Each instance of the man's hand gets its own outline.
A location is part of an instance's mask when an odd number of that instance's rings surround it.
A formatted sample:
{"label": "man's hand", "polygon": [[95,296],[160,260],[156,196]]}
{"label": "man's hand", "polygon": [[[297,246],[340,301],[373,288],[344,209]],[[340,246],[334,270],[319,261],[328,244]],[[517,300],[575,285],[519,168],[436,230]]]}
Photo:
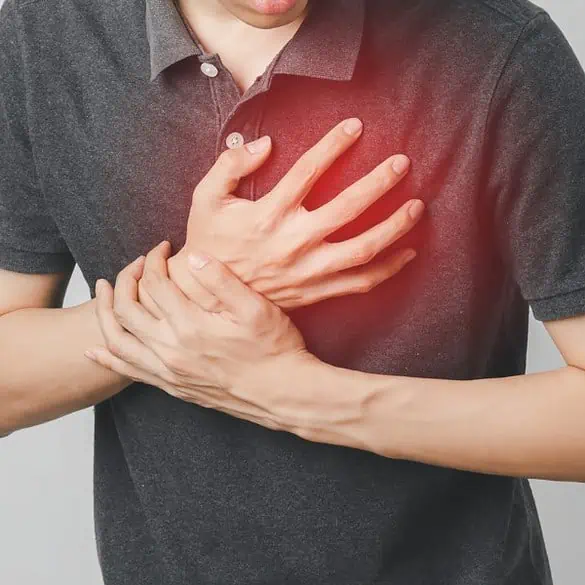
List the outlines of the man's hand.
{"label": "man's hand", "polygon": [[[171,278],[192,301],[198,299],[200,288],[188,273],[187,260],[190,251],[197,250],[211,254],[225,264],[245,283],[282,308],[291,308],[307,305],[332,297],[367,291],[398,272],[415,254],[413,250],[400,250],[389,259],[370,261],[415,226],[425,206],[420,200],[409,201],[390,217],[362,234],[343,242],[329,243],[325,238],[354,219],[400,181],[408,169],[409,161],[405,155],[393,155],[367,175],[336,196],[332,201],[311,212],[301,205],[317,179],[360,137],[362,126],[358,119],[349,119],[339,124],[300,158],[272,190],[255,203],[232,195],[240,179],[259,168],[266,160],[271,148],[270,138],[266,137],[237,149],[225,151],[194,191],[185,247],[167,263]],[[142,303],[153,310],[153,305],[146,291],[140,286],[139,297]]]}
{"label": "man's hand", "polygon": [[[301,366],[317,361],[306,349],[301,335],[287,315],[275,305],[240,281],[229,269],[213,258],[200,257],[193,262],[190,274],[200,291],[199,305],[189,301],[167,275],[167,262],[171,247],[164,241],[144,258],[139,259],[120,272],[114,289],[103,279],[97,287],[97,314],[107,346],[92,349],[85,355],[103,366],[133,380],[157,386],[176,398],[220,411],[274,429],[294,432],[306,426],[308,416],[318,412],[328,420],[341,415],[343,401],[337,400],[338,411],[325,389],[318,395],[299,387],[297,392],[291,393],[278,383],[279,365],[289,361]],[[138,280],[146,281],[152,299],[162,316],[160,320],[148,313],[138,301]],[[220,313],[206,312],[203,307],[218,300],[226,309]],[[255,382],[264,379],[261,388]]]}
{"label": "man's hand", "polygon": [[[164,273],[164,261],[169,246],[157,248],[147,261],[144,278],[150,283],[153,296],[164,316],[159,323],[136,302],[140,263],[122,272],[117,283],[114,302],[111,287],[105,282],[98,294],[98,310],[108,347],[95,350],[94,361],[120,374],[159,386],[175,397],[274,429],[290,432],[306,440],[363,449],[382,456],[481,473],[533,478],[585,482],[585,391],[585,352],[582,344],[585,319],[581,317],[560,321],[550,328],[569,366],[552,371],[494,379],[448,380],[372,374],[335,367],[321,361],[307,352],[298,331],[281,310],[244,284],[213,258],[193,261],[193,277],[205,297],[218,298],[226,309],[221,313],[208,313],[186,299]],[[118,325],[112,309],[112,302],[124,329]]]}

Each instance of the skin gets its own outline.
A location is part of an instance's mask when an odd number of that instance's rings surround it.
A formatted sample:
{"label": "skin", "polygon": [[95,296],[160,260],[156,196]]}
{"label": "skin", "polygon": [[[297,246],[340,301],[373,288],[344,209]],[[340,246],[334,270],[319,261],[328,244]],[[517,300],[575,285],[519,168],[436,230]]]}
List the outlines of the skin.
{"label": "skin", "polygon": [[[169,262],[169,272],[172,279],[190,299],[197,299],[199,289],[189,275],[186,258],[192,249],[213,252],[219,259],[228,263],[235,273],[259,292],[283,308],[290,309],[357,290],[364,286],[375,285],[395,273],[406,257],[412,259],[413,250],[402,251],[390,261],[375,261],[375,257],[399,238],[420,218],[424,205],[420,200],[409,201],[393,215],[359,236],[338,244],[330,244],[324,239],[343,225],[349,223],[400,181],[408,167],[408,158],[403,155],[392,156],[378,165],[368,174],[345,190],[329,203],[310,213],[302,207],[303,201],[317,180],[337,158],[359,138],[363,129],[359,120],[351,119],[337,125],[311,149],[301,157],[269,193],[254,203],[229,194],[236,188],[240,178],[259,168],[269,157],[272,141],[257,141],[252,155],[245,147],[224,152],[206,178],[196,188],[190,213],[185,246]],[[141,287],[138,295],[143,304],[153,310],[153,305]],[[368,283],[362,278],[367,274]]]}
{"label": "skin", "polygon": [[194,31],[200,44],[209,53],[218,53],[243,94],[264,71],[275,56],[294,35],[308,14],[309,4],[307,0],[298,0],[291,5],[287,11],[275,14],[261,13],[253,0],[179,0],[179,7],[190,28]]}
{"label": "skin", "polygon": [[[42,423],[95,404],[117,394],[131,381],[87,361],[79,348],[105,343],[95,313],[95,299],[69,309],[60,309],[64,291],[71,276],[71,272],[55,274],[22,274],[0,269],[0,352],[3,357],[3,375],[0,381],[0,436],[30,426]],[[246,3],[214,0],[181,0],[180,4],[190,24],[202,38],[207,50],[218,52],[243,91],[249,87],[279,50],[291,39],[306,15],[307,2],[298,1],[292,12],[282,15],[263,15]],[[372,271],[364,270],[346,274],[355,278],[342,282],[334,276],[321,278],[320,283],[311,283],[305,299],[304,282],[291,278],[291,296],[299,304],[315,302],[316,296],[327,296],[327,279],[331,280],[331,294],[343,294],[343,287],[347,285],[347,293],[373,286],[385,274],[389,277],[395,269],[371,266]],[[182,262],[169,262],[178,280],[185,282],[187,288],[196,286],[184,277],[186,268],[175,270]],[[284,293],[287,286],[281,282],[274,287]],[[276,278],[289,278],[283,268]],[[222,219],[222,227],[229,229],[229,221]],[[35,360],[35,368],[30,368],[31,355]],[[284,265],[289,265],[283,257],[285,251],[280,255]],[[264,259],[260,259],[258,269],[263,265]]]}
{"label": "skin", "polygon": [[[404,155],[394,155],[320,211],[309,213],[302,208],[302,200],[314,179],[359,138],[360,132],[347,134],[341,121],[286,174],[272,192],[256,202],[236,200],[229,194],[238,178],[260,166],[269,157],[270,149],[252,154],[247,147],[225,151],[195,190],[187,231],[187,245],[167,263],[179,286],[183,285],[187,294],[197,297],[201,289],[189,276],[187,258],[191,248],[205,250],[211,246],[226,259],[232,255],[232,266],[241,278],[284,309],[307,305],[330,297],[367,291],[398,272],[412,257],[412,250],[401,250],[394,245],[400,237],[415,226],[423,210],[422,202],[413,201],[362,237],[332,245],[324,241],[324,236],[335,225],[359,214],[405,176],[407,169],[399,176],[393,169],[393,163],[409,161]],[[97,317],[95,299],[69,309],[59,308],[70,274],[32,275],[0,270],[0,352],[3,356],[2,377],[0,381],[0,435],[51,420],[102,401],[118,393],[133,381],[129,378],[99,366],[83,357],[83,348],[107,344]],[[373,258],[375,251],[392,245],[395,249],[394,256],[382,263]],[[142,310],[156,312],[156,305],[141,285]],[[205,306],[211,310],[221,310],[221,304],[214,300]],[[347,268],[341,272],[334,271],[341,261]],[[30,367],[31,355],[35,360],[35,368]],[[242,224],[249,228],[242,233]]]}
{"label": "skin", "polygon": [[[0,269],[0,353],[3,357],[2,376],[0,383],[0,436],[30,426],[42,423],[95,404],[116,394],[129,384],[130,380],[89,362],[78,348],[105,343],[95,313],[95,299],[66,310],[61,307],[64,292],[72,273],[44,274],[23,274]],[[248,88],[276,54],[292,37],[306,16],[307,2],[299,1],[291,12],[279,15],[263,15],[246,2],[207,0],[181,0],[180,4],[191,26],[195,28],[209,51],[219,53],[242,90]],[[372,281],[368,284],[368,273],[362,272],[358,282],[347,282],[349,293],[356,287],[373,286],[381,272],[378,268],[371,273]],[[318,292],[314,288],[306,302],[313,302],[315,293],[323,294],[328,285],[323,278]],[[298,287],[303,288],[302,283],[297,282],[291,295],[302,305]],[[339,294],[342,283],[338,281],[333,292]],[[30,357],[34,355],[35,367],[30,367]]]}
{"label": "skin", "polygon": [[[293,433],[307,440],[367,450],[379,455],[484,473],[585,483],[585,316],[545,323],[548,330],[568,365],[550,372],[505,378],[462,381],[375,375],[335,367],[320,361],[307,351],[301,334],[282,310],[239,280],[228,267],[206,254],[191,254],[191,276],[200,288],[201,303],[188,300],[167,276],[168,245],[164,243],[120,275],[115,291],[103,280],[98,293],[98,315],[107,344],[88,353],[89,358],[123,375],[152,384],[178,398],[206,408],[212,408],[270,429]],[[140,321],[129,316],[136,309],[138,281],[145,281],[151,296],[162,312],[161,320],[145,312]],[[216,298],[224,308],[221,312],[208,312],[204,307]],[[114,305],[126,331],[124,335],[113,311]],[[149,349],[154,359],[137,350]],[[132,338],[134,347],[125,342]]]}
{"label": "skin", "polygon": [[[260,29],[269,29],[285,27],[303,20],[306,15],[308,8],[309,0],[297,0],[289,3],[286,9],[273,14],[267,14],[265,9],[275,4],[275,0],[197,0],[197,12],[202,13],[214,14],[219,21],[234,21]],[[181,6],[196,5],[193,0],[182,0]]]}
{"label": "skin", "polygon": [[[333,367],[308,354],[299,335],[282,310],[237,279],[228,266],[238,258],[219,255],[225,266],[205,254],[209,264],[191,272],[191,282],[183,275],[182,291],[168,278],[164,260],[168,252],[164,244],[144,264],[139,260],[130,273],[121,275],[115,293],[105,283],[98,293],[100,322],[107,344],[90,355],[104,366],[134,379],[147,381],[184,400],[223,412],[275,430],[291,432],[310,440],[365,449],[384,456],[407,459],[480,472],[585,482],[585,344],[585,316],[544,323],[568,365],[552,372],[501,379],[465,381],[434,380],[372,375]],[[226,19],[268,30],[278,23],[270,17],[254,14],[253,1],[208,0],[204,4],[222,11]],[[139,293],[142,283],[147,281],[158,327],[168,327],[163,346],[145,319],[139,326],[127,312],[146,296]],[[244,62],[229,63],[243,88],[253,77],[237,73],[254,59],[249,54]],[[289,26],[296,27],[301,18],[290,12]],[[122,342],[133,339],[135,354]],[[185,256],[202,252],[193,247],[185,251]],[[157,360],[146,361],[145,347]],[[172,258],[168,263],[168,273],[174,274]],[[126,330],[125,339],[120,338],[121,322]],[[113,318],[113,306],[119,319]]]}
{"label": "skin", "polygon": [[[147,379],[179,398],[278,430],[294,432],[308,440],[347,445],[384,455],[491,473],[584,481],[585,441],[583,428],[585,376],[584,336],[585,318],[579,317],[545,324],[568,365],[552,372],[504,379],[468,381],[425,380],[365,374],[328,366],[309,355],[283,310],[240,280],[228,268],[230,259],[202,261],[195,256],[190,282],[183,276],[185,289],[197,290],[201,305],[186,296],[159,265],[139,260],[120,275],[115,295],[106,283],[99,289],[99,318],[95,318],[96,300],[72,309],[56,309],[70,275],[20,275],[0,270],[0,348],[6,360],[0,390],[0,433],[54,418],[113,395],[135,379]],[[214,13],[267,32],[286,30],[290,38],[301,21],[302,11],[288,21],[253,12],[249,3],[207,1],[199,4],[220,9]],[[237,79],[245,89],[265,64],[258,60]],[[161,328],[167,326],[166,339],[158,329],[140,330],[136,322],[138,312]],[[99,346],[94,355],[100,366],[79,356],[78,346]],[[283,46],[287,35],[261,38],[274,49]],[[257,340],[274,331],[281,332],[267,348]],[[195,243],[182,256],[199,252]],[[143,281],[151,283],[143,295],[139,292]],[[168,255],[163,245],[157,252],[165,260]],[[148,310],[148,296],[159,317]],[[35,355],[35,368],[29,368],[30,354]],[[285,386],[295,377],[294,392]],[[234,58],[234,72],[244,66]],[[183,275],[191,263],[182,260]],[[222,61],[229,51],[229,46],[223,48]],[[58,334],[62,344],[51,343]]]}

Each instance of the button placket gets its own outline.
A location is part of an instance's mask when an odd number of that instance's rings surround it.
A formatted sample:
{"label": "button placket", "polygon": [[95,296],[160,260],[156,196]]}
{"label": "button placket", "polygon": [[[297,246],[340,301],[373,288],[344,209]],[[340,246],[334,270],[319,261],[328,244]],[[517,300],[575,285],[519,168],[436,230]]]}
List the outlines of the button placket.
{"label": "button placket", "polygon": [[[255,116],[245,117],[240,111],[239,115],[232,117],[230,123],[223,131],[229,132],[225,138],[224,143],[228,149],[233,149],[238,148],[249,142],[251,142],[258,138],[258,124]],[[254,201],[255,181],[254,175],[241,178],[238,187],[238,196]]]}
{"label": "button placket", "polygon": [[[226,148],[237,148],[260,137],[260,126],[262,114],[257,108],[263,109],[263,103],[258,96],[254,101],[256,107],[252,107],[251,99],[243,102],[237,103],[228,116],[225,124],[223,124],[217,137],[216,148],[216,156],[219,156]],[[255,200],[255,180],[254,173],[250,176],[242,178],[238,187],[239,196],[251,200]]]}

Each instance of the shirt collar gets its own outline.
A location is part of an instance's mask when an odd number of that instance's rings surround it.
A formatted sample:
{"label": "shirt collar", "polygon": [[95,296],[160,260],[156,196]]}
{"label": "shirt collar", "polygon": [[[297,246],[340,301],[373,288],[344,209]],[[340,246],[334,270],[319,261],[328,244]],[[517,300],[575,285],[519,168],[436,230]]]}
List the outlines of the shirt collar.
{"label": "shirt collar", "polygon": [[201,54],[199,48],[192,39],[179,14],[173,0],[147,0],[145,9],[146,33],[150,51],[150,81],[154,80],[163,70],[175,63],[188,57]]}
{"label": "shirt collar", "polygon": [[310,11],[297,32],[282,53],[272,72],[278,73],[344,81],[352,78],[360,48],[364,24],[364,0],[313,0]]}
{"label": "shirt collar", "polygon": [[[295,35],[283,50],[274,68],[273,73],[306,76],[335,80],[348,80],[352,77],[361,43],[364,20],[364,0],[313,0],[309,13]],[[146,34],[150,49],[150,80],[152,81],[165,69],[175,63],[191,56],[203,57],[200,48],[193,40],[174,4],[174,0],[146,0]]]}

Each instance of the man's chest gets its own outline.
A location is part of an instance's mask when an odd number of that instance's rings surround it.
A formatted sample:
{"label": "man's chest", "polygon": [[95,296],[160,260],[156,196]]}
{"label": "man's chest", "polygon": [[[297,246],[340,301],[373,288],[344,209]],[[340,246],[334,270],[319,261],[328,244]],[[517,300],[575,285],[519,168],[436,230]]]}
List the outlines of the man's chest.
{"label": "man's chest", "polygon": [[61,107],[34,111],[35,145],[42,187],[60,229],[91,286],[97,277],[113,277],[124,265],[166,238],[177,251],[183,244],[193,191],[221,152],[239,141],[247,142],[268,133],[274,144],[268,163],[241,181],[235,194],[255,201],[268,192],[306,150],[342,119],[357,116],[364,122],[364,133],[357,143],[331,166],[305,201],[311,210],[336,196],[390,155],[403,152],[412,159],[409,177],[381,198],[357,220],[336,233],[332,239],[347,239],[383,220],[408,199],[421,198],[427,205],[426,219],[394,247],[415,247],[419,259],[408,270],[364,295],[335,299],[298,312],[296,318],[309,344],[314,340],[330,361],[343,354],[338,345],[365,356],[360,344],[376,339],[386,344],[390,329],[407,336],[431,323],[450,337],[453,327],[465,322],[473,289],[493,286],[493,252],[490,245],[489,217],[480,206],[481,151],[475,145],[480,117],[469,110],[458,110],[448,96],[425,110],[429,97],[423,86],[416,100],[391,77],[358,74],[348,83],[275,75],[254,94],[239,98],[230,79],[215,85],[199,76],[195,64],[185,61],[159,83],[118,81],[113,75],[92,92],[93,84],[80,77],[77,87],[54,86],[48,96]]}
{"label": "man's chest", "polygon": [[[469,142],[473,137],[473,118],[460,123],[455,133],[447,119],[441,129],[431,112],[417,111],[418,105],[401,102],[400,94],[375,83],[339,83],[307,79],[298,85],[284,76],[273,77],[269,88],[244,101],[230,92],[230,84],[215,87],[195,77],[186,65],[168,83],[152,85],[142,82],[117,84],[115,79],[105,80],[96,91],[95,84],[80,78],[76,87],[36,88],[37,92],[48,91],[46,106],[31,113],[39,181],[67,239],[71,239],[91,226],[103,232],[116,228],[123,239],[120,252],[139,253],[162,237],[171,236],[176,243],[182,239],[193,190],[223,150],[268,134],[275,144],[269,161],[251,176],[243,178],[236,194],[254,200],[268,192],[297,159],[341,119],[356,116],[362,119],[365,129],[358,143],[332,165],[305,202],[312,209],[332,198],[392,154],[403,152],[412,159],[412,171],[406,180],[383,198],[344,234],[381,219],[411,197],[418,197],[434,207],[438,220],[451,216],[451,226],[466,220],[458,203],[469,213],[474,193],[473,178],[480,160],[469,157]],[[455,163],[455,156],[468,153]],[[96,245],[109,245],[104,239]]]}

